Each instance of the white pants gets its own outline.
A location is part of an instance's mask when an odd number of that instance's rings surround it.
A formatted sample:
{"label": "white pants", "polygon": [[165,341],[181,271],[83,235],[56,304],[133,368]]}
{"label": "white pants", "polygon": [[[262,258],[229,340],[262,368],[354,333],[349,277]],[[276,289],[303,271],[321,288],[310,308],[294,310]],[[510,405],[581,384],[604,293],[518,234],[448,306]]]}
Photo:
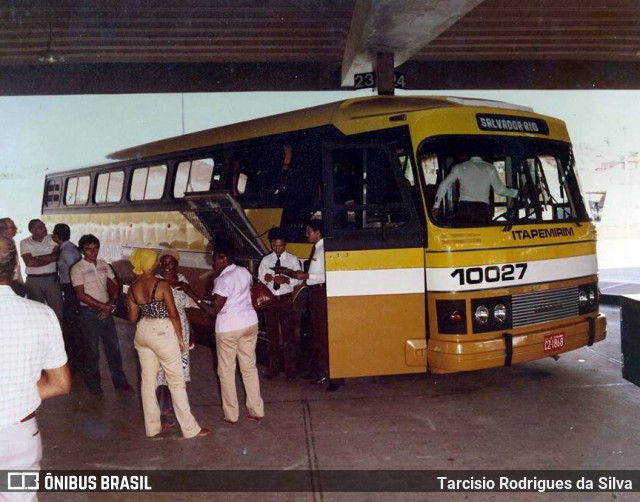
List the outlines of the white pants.
{"label": "white pants", "polygon": [[196,436],[201,429],[190,410],[181,360],[181,354],[176,333],[170,319],[153,319],[143,318],[138,323],[135,336],[135,347],[138,351],[141,368],[141,392],[146,434],[149,438],[161,432],[161,412],[155,392],[157,384],[157,374],[160,367],[164,370],[171,395],[174,411],[184,437],[188,438]]}
{"label": "white pants", "polygon": [[[42,443],[36,419],[32,419],[0,429],[0,471],[17,471],[40,470],[40,461],[42,457]],[[37,492],[25,491],[27,492],[0,492],[0,502],[28,502],[37,500]]]}
{"label": "white pants", "polygon": [[239,415],[239,408],[236,387],[236,356],[239,364],[246,395],[246,407],[251,416],[264,417],[264,405],[260,393],[260,387],[257,368],[255,350],[257,341],[258,323],[247,328],[221,333],[216,333],[216,342],[218,362],[218,373],[220,380],[224,418],[234,422],[238,421]]}

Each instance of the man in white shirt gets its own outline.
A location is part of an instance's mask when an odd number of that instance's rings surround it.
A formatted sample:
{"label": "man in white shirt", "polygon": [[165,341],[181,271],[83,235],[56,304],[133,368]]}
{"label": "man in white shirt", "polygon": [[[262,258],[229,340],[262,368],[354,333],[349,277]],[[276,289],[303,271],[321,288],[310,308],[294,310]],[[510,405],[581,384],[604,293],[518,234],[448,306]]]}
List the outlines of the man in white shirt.
{"label": "man in white shirt", "polygon": [[490,189],[493,188],[496,193],[508,197],[517,197],[518,190],[506,187],[500,179],[496,167],[492,164],[485,161],[480,156],[473,156],[469,160],[456,165],[451,170],[447,177],[442,181],[437,190],[432,211],[434,218],[438,216],[440,204],[446,193],[456,180],[460,183],[460,192],[456,216],[456,222],[462,225],[469,224],[473,225],[490,223],[492,217],[490,210]]}
{"label": "man in white shirt", "polygon": [[292,292],[294,287],[301,282],[297,279],[278,273],[278,267],[284,267],[292,271],[301,271],[299,259],[286,251],[286,237],[282,229],[274,226],[269,232],[268,237],[272,248],[272,252],[264,256],[259,265],[258,274],[259,280],[268,286],[277,299],[264,310],[264,317],[269,343],[268,349],[269,365],[265,378],[270,379],[277,377],[280,373],[281,361],[281,352],[287,381],[295,379],[297,374],[296,355],[296,339],[295,334],[297,322],[292,300]]}
{"label": "man in white shirt", "polygon": [[333,392],[339,389],[344,383],[343,379],[329,379],[329,360],[328,337],[326,282],[323,231],[322,220],[312,219],[307,223],[306,234],[307,239],[313,246],[307,273],[301,271],[296,273],[296,279],[305,280],[309,291],[309,308],[311,319],[312,338],[317,354],[317,366],[321,377],[311,382],[318,384],[328,383],[326,392]]}
{"label": "man in white shirt", "polygon": [[[12,240],[0,236],[0,318],[2,322],[0,333],[0,418],[0,471],[39,470],[42,453],[42,443],[34,413],[43,400],[70,392],[71,381],[59,323],[52,309],[42,304],[16,296],[9,285],[18,266],[17,252]],[[4,493],[4,500],[36,500],[36,493]]]}
{"label": "man in white shirt", "polygon": [[79,241],[79,247],[84,257],[71,268],[70,277],[80,304],[80,315],[84,345],[84,378],[86,386],[91,394],[99,397],[103,395],[99,366],[99,341],[102,340],[104,351],[115,389],[127,391],[132,390],[123,371],[119,342],[113,315],[120,289],[112,269],[106,261],[98,258],[100,242],[93,234],[82,235]]}
{"label": "man in white shirt", "polygon": [[56,263],[57,259],[58,246],[47,232],[46,226],[39,218],[29,221],[28,227],[31,237],[25,239],[20,242],[20,254],[25,264],[25,270],[27,277],[25,284],[27,298],[49,305],[54,311],[61,323],[63,318],[63,302],[58,280]]}

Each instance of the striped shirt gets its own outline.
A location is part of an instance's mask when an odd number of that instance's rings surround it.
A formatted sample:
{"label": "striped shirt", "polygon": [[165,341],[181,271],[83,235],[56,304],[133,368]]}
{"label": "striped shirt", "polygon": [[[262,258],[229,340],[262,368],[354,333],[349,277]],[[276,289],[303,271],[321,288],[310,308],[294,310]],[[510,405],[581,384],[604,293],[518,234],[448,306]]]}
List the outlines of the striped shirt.
{"label": "striped shirt", "polygon": [[[106,280],[115,278],[113,271],[106,261],[98,258],[95,265],[84,258],[71,267],[70,275],[72,283],[74,287],[83,285],[85,293],[101,303],[109,303],[109,294]],[[83,306],[87,305],[81,302]]]}

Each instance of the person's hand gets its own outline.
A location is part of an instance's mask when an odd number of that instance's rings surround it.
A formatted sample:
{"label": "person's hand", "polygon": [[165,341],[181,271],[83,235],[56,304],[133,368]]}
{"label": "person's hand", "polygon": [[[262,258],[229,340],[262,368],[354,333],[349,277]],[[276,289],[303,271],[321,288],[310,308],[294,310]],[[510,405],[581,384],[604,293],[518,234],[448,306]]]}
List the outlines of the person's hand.
{"label": "person's hand", "polygon": [[97,316],[99,318],[97,319],[103,320],[107,319],[110,315],[111,313],[110,311],[106,311],[102,309],[100,309]]}
{"label": "person's hand", "polygon": [[309,277],[308,273],[306,273],[302,271],[296,271],[294,275],[295,279],[300,280],[307,280]]}
{"label": "person's hand", "polygon": [[280,275],[276,275],[273,280],[274,280],[274,283],[282,285],[282,284],[286,284],[290,281],[289,280],[286,276]]}
{"label": "person's hand", "polygon": [[190,342],[189,346],[189,350],[194,350],[196,347],[196,343],[194,342]]}
{"label": "person's hand", "polygon": [[270,282],[274,280],[274,278],[273,274],[265,274],[264,279],[266,282]]}
{"label": "person's hand", "polygon": [[188,295],[194,294],[190,287],[186,282],[182,281],[175,283],[176,290],[177,289],[183,291]]}
{"label": "person's hand", "polygon": [[439,213],[439,208],[435,207],[431,211],[433,218],[437,218]]}
{"label": "person's hand", "polygon": [[181,354],[182,353],[186,352],[186,347],[182,338],[179,338],[178,341]]}

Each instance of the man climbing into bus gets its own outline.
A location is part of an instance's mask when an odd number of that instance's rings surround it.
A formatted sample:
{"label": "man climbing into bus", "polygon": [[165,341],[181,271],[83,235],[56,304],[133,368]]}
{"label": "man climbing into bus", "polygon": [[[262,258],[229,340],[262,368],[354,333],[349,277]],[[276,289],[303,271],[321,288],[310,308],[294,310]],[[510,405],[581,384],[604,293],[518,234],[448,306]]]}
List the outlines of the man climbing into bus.
{"label": "man climbing into bus", "polygon": [[492,187],[497,194],[514,198],[518,196],[518,190],[506,187],[499,177],[496,167],[478,156],[472,156],[469,160],[455,165],[439,186],[436,193],[432,214],[434,218],[438,217],[440,203],[449,189],[458,180],[460,187],[456,215],[456,223],[463,225],[470,225],[486,224],[490,222],[492,218],[490,202],[490,191]]}

